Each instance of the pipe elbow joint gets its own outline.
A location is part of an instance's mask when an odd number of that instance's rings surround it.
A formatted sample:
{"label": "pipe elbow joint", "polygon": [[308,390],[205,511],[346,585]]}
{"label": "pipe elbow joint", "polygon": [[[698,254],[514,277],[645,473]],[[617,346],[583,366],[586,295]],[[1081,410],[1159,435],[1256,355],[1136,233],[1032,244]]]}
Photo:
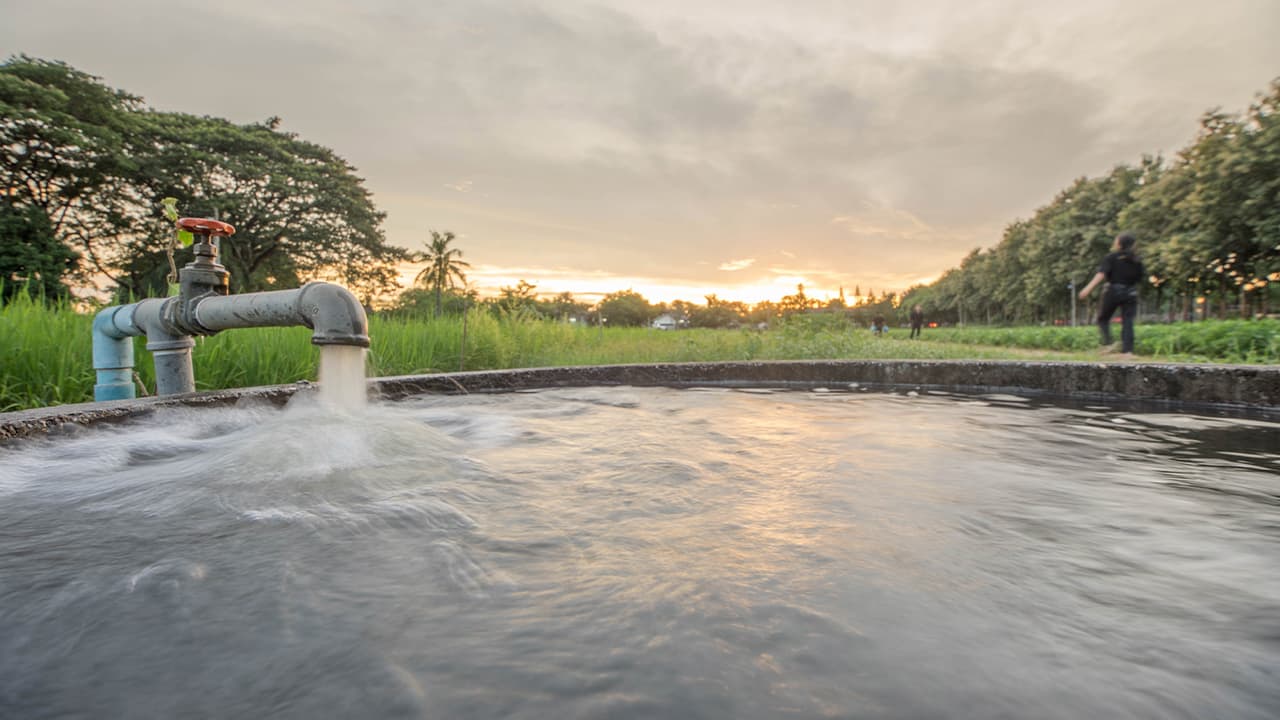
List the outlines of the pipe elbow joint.
{"label": "pipe elbow joint", "polygon": [[109,306],[96,314],[92,326],[92,332],[105,338],[118,339],[140,334],[135,328],[133,321],[133,314],[137,304]]}
{"label": "pipe elbow joint", "polygon": [[316,345],[346,345],[366,348],[370,346],[367,317],[363,307],[356,298],[347,288],[330,283],[317,281],[308,283],[299,291],[297,310],[313,330],[312,343]]}

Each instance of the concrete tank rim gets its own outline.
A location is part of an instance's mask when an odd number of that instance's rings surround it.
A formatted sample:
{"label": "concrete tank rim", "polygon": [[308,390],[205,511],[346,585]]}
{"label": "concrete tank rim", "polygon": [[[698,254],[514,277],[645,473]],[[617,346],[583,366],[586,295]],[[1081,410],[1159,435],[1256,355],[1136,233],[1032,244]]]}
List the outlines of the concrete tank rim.
{"label": "concrete tank rim", "polygon": [[[933,390],[952,392],[1001,392],[1051,399],[1102,402],[1146,402],[1165,410],[1242,414],[1280,418],[1280,365],[1238,365],[1132,362],[965,360],[770,360],[558,366],[378,377],[367,380],[371,396],[392,402],[421,394],[491,393],[562,387],[620,386],[699,386],[806,388],[843,383],[874,391]],[[311,391],[318,386],[306,380],[288,384],[190,393],[181,395],[55,406],[0,414],[0,442],[17,438],[57,434],[71,428],[140,418],[167,407],[223,406],[254,399],[280,404],[299,391]]]}

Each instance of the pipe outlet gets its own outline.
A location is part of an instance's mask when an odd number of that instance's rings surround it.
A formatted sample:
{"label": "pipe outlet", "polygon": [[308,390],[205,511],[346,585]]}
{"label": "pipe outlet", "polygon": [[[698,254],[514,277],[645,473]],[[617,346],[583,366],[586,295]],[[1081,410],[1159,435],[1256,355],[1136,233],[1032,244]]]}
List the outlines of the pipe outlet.
{"label": "pipe outlet", "polygon": [[312,343],[318,345],[329,344],[355,346],[367,348],[370,344],[367,317],[363,307],[347,288],[326,282],[311,282],[301,288],[298,304],[299,311],[309,319],[308,325],[314,329]]}

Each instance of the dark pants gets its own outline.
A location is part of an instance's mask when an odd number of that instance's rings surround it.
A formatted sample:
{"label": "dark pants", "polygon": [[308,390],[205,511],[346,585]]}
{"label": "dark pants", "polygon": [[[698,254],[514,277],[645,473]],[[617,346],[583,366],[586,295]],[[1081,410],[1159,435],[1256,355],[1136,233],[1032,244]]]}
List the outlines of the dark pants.
{"label": "dark pants", "polygon": [[1134,349],[1134,322],[1137,310],[1137,289],[1131,286],[1113,284],[1109,286],[1103,298],[1097,322],[1100,329],[1102,345],[1110,345],[1112,341],[1110,323],[1116,309],[1120,309],[1122,324],[1121,340],[1123,353],[1132,353]]}
{"label": "dark pants", "polygon": [[909,338],[915,338],[921,334],[921,325],[913,323],[911,327]]}

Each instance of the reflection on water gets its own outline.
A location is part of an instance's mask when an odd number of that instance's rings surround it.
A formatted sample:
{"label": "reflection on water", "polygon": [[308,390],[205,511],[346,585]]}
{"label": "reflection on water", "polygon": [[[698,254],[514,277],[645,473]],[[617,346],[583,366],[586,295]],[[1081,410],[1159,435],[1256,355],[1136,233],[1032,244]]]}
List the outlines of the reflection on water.
{"label": "reflection on water", "polygon": [[166,412],[144,423],[0,447],[0,717],[446,717],[1275,718],[1280,702],[1280,425],[1258,421],[1038,405],[1017,398],[645,389],[575,389],[492,396],[425,398],[336,416],[308,397],[288,407]]}

